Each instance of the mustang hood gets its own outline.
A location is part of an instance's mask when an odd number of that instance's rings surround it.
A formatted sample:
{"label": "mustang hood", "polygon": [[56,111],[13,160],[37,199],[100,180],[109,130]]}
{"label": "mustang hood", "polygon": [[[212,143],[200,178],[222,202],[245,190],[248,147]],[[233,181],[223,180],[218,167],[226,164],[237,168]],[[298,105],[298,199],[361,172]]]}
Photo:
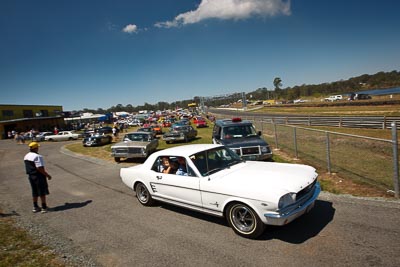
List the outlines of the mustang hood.
{"label": "mustang hood", "polygon": [[204,190],[215,188],[220,188],[220,193],[236,195],[249,198],[260,198],[268,192],[269,195],[275,195],[278,197],[283,194],[291,192],[296,193],[303,189],[313,182],[318,175],[313,167],[305,165],[297,164],[273,163],[252,161],[248,161],[224,170],[210,176],[209,184],[204,183]]}

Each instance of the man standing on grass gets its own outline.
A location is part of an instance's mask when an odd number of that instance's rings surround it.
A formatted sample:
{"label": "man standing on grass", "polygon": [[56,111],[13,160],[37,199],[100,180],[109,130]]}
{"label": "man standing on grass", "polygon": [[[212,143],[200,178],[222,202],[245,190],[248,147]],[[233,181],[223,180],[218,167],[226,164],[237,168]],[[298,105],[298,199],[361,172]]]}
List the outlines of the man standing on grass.
{"label": "man standing on grass", "polygon": [[[33,212],[35,213],[41,211],[42,213],[46,213],[48,208],[46,201],[46,197],[49,193],[48,186],[46,178],[51,179],[51,177],[46,171],[44,167],[44,163],[43,158],[38,152],[39,148],[39,143],[35,142],[31,142],[29,145],[30,151],[25,155],[24,160],[26,171],[28,175],[32,191],[33,203]],[[38,207],[38,200],[39,196],[41,200],[42,208]]]}

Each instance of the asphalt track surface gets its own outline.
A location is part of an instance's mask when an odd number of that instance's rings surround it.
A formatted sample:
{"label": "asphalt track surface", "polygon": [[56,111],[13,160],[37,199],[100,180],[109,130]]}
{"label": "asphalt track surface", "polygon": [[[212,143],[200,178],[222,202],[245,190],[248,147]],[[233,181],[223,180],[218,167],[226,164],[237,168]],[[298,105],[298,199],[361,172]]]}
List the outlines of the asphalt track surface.
{"label": "asphalt track surface", "polygon": [[32,214],[31,199],[29,184],[24,170],[23,157],[28,151],[27,145],[19,145],[9,140],[0,140],[0,207],[5,215],[13,216],[23,225],[35,225],[50,243],[63,248],[55,250],[64,253],[75,253],[91,259],[99,266],[400,266],[400,202],[366,198],[358,198],[322,193],[311,212],[288,225],[281,227],[268,227],[259,240],[250,240],[237,236],[228,226],[225,220],[162,204],[152,207],[144,207],[139,204],[133,192],[122,183],[119,177],[119,169],[134,163],[116,164],[70,154],[61,147],[70,142],[42,143],[39,151],[45,158],[46,169],[54,177],[49,183],[51,193],[48,202],[53,210],[46,214]]}

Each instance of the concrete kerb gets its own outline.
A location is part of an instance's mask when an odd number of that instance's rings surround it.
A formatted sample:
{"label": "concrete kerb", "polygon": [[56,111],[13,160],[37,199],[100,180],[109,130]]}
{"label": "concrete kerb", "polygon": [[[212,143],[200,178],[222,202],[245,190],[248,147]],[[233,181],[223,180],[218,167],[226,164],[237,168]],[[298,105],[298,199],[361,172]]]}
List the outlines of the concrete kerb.
{"label": "concrete kerb", "polygon": [[102,165],[107,165],[112,166],[119,169],[120,168],[117,163],[113,163],[108,161],[85,155],[82,155],[71,151],[65,148],[65,146],[63,146],[60,148],[60,152],[66,155],[87,161],[97,164]]}

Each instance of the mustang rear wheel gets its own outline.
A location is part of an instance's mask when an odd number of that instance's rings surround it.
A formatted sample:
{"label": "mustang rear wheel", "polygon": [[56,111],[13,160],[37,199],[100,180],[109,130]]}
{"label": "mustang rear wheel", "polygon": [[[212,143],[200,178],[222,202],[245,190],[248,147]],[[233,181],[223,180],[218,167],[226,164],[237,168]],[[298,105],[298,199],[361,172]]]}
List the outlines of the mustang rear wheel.
{"label": "mustang rear wheel", "polygon": [[143,183],[139,183],[136,187],[136,195],[138,200],[142,205],[147,206],[151,206],[154,202],[154,201],[145,185]]}
{"label": "mustang rear wheel", "polygon": [[229,205],[226,211],[226,217],[230,226],[234,231],[236,233],[241,236],[254,239],[261,235],[264,232],[265,226],[256,213],[248,206],[242,203],[234,203]]}

